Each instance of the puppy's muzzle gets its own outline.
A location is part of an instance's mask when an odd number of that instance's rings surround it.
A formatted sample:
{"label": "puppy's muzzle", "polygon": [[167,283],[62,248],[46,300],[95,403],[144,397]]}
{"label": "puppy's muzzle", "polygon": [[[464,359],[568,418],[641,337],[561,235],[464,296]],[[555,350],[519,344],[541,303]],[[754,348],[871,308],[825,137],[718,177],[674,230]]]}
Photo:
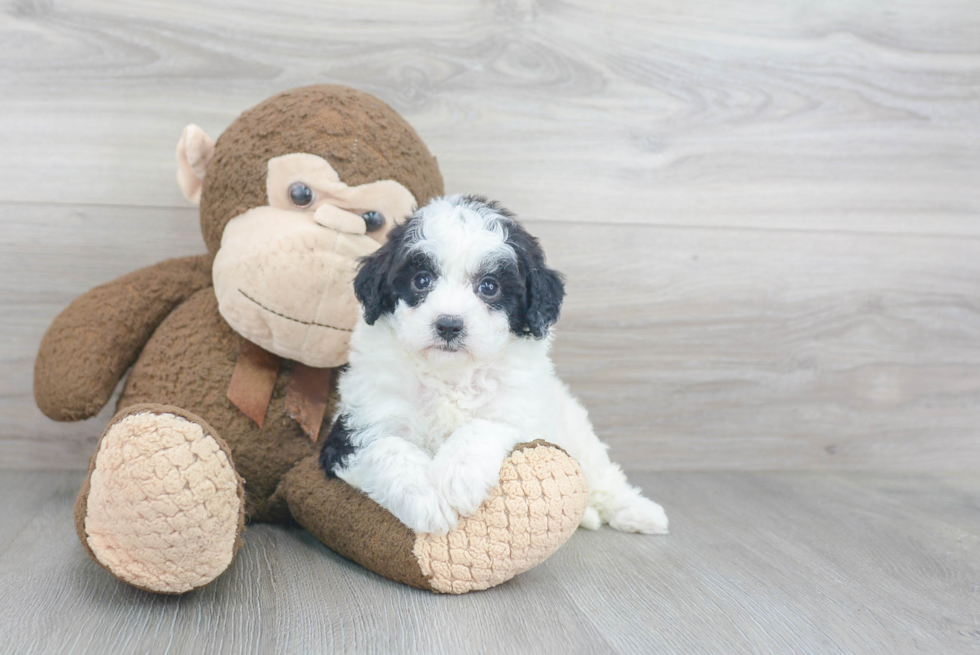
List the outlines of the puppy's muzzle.
{"label": "puppy's muzzle", "polygon": [[435,330],[438,336],[447,342],[450,342],[458,338],[463,334],[464,324],[463,320],[460,316],[443,315],[438,318],[434,324]]}

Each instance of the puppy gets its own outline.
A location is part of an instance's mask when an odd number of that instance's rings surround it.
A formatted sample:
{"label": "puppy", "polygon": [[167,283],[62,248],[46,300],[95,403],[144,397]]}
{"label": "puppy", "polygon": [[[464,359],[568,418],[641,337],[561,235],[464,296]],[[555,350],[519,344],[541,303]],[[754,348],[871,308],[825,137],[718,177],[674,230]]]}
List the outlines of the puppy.
{"label": "puppy", "polygon": [[351,337],[349,365],[339,379],[340,400],[334,424],[319,457],[324,471],[360,489],[416,532],[446,533],[479,508],[497,482],[501,463],[517,443],[543,439],[561,447],[579,462],[589,488],[589,506],[580,525],[595,530],[603,521],[619,531],[665,534],[669,523],[663,508],[629,485],[620,467],[608,458],[607,447],[597,438],[585,410],[556,375],[549,354],[549,328],[557,321],[564,294],[561,274],[547,268],[541,248],[506,209],[479,196],[452,196],[436,199],[390,233],[388,243],[364,261],[355,279],[355,293],[365,310]]}

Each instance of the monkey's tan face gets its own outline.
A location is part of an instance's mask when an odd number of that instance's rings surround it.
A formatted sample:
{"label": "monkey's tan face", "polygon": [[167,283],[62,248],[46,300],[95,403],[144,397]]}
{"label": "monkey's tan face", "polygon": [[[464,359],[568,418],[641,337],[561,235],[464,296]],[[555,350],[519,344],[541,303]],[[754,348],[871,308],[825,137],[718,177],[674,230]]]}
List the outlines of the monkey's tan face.
{"label": "monkey's tan face", "polygon": [[212,270],[219,311],[232,328],[244,337],[275,354],[316,367],[334,367],[346,363],[349,337],[361,311],[353,291],[353,282],[359,258],[372,253],[385,242],[388,232],[410,215],[417,201],[400,183],[388,180],[352,187],[345,185],[327,161],[313,154],[297,153],[269,159],[267,181],[268,206],[256,207],[232,219],[225,228]]}

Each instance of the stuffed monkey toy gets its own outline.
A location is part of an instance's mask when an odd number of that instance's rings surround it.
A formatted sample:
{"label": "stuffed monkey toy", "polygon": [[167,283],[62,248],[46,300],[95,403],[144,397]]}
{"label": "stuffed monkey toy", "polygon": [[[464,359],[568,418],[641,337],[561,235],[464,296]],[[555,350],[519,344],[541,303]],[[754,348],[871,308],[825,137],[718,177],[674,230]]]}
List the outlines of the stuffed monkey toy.
{"label": "stuffed monkey toy", "polygon": [[242,114],[215,142],[196,126],[187,126],[177,148],[178,182],[187,199],[200,204],[200,223],[207,254],[160,262],[93,289],[78,298],[56,318],[43,338],[35,368],[34,390],[38,407],[52,420],[76,421],[97,415],[128,370],[115,415],[101,437],[76,503],[75,520],[80,542],[96,562],[124,582],[151,592],[180,594],[208,584],[230,566],[247,521],[298,522],[330,548],[382,576],[423,589],[454,594],[494,586],[540,563],[571,536],[584,512],[588,494],[578,464],[558,448],[539,441],[518,446],[502,466],[499,483],[480,509],[447,535],[416,534],[367,497],[338,479],[328,479],[316,460],[329,431],[335,398],[336,368],[346,363],[348,340],[360,312],[352,287],[359,259],[379,248],[391,228],[444,189],[438,165],[416,133],[394,110],[373,96],[345,87],[321,85],[284,91]]}

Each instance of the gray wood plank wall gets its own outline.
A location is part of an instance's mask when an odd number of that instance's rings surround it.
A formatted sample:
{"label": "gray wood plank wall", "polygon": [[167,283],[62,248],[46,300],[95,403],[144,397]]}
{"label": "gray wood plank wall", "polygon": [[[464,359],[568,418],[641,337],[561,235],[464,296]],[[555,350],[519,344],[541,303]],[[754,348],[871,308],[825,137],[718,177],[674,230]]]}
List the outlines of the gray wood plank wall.
{"label": "gray wood plank wall", "polygon": [[980,456],[980,9],[974,0],[893,3],[852,0],[825,2],[729,1],[406,2],[399,0],[288,3],[142,2],[16,0],[0,8],[0,466],[82,467],[109,413],[82,424],[56,425],[37,412],[31,394],[33,356],[46,325],[72,298],[92,286],[163,258],[203,251],[194,209],[186,206],[174,182],[173,148],[183,126],[194,121],[215,137],[238,113],[278,90],[316,82],[348,83],[383,97],[412,123],[438,157],[450,192],[482,192],[500,200],[527,220],[568,278],[570,295],[554,352],[560,372],[591,409],[595,423],[617,457],[633,469],[977,469]]}

